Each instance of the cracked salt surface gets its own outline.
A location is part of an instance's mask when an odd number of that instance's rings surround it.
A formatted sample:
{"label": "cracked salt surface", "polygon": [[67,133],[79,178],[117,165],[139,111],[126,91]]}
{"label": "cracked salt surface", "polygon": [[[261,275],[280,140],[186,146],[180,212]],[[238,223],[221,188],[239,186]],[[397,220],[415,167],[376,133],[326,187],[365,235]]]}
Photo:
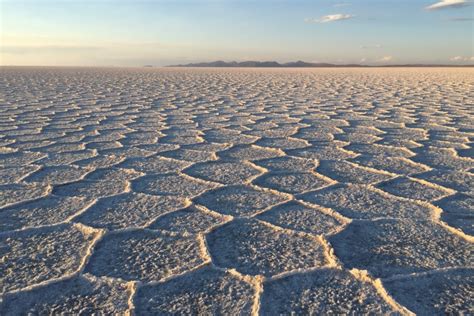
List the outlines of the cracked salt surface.
{"label": "cracked salt surface", "polygon": [[474,76],[471,69],[123,69],[25,68],[3,67],[0,81],[0,315],[37,314],[322,314],[474,314],[474,235],[473,151],[474,123],[472,84]]}

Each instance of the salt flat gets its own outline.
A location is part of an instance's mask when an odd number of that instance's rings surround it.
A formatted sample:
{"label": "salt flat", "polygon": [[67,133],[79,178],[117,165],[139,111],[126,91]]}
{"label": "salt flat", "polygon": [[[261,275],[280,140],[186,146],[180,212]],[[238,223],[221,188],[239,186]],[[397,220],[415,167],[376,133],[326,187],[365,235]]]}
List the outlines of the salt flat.
{"label": "salt flat", "polygon": [[3,67],[0,76],[0,315],[63,313],[202,314],[390,314],[474,314],[474,156],[474,69],[169,69],[25,68]]}

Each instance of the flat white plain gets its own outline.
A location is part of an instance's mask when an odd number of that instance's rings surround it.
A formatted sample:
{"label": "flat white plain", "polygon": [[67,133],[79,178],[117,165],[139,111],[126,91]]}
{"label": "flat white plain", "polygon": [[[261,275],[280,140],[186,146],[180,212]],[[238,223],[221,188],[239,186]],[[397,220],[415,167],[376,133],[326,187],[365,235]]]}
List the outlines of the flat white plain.
{"label": "flat white plain", "polygon": [[75,68],[3,68],[0,80],[0,242],[0,314],[42,313],[231,314],[413,313],[422,314],[474,314],[473,232],[474,166],[472,144],[474,136],[474,71],[470,69],[155,69]]}

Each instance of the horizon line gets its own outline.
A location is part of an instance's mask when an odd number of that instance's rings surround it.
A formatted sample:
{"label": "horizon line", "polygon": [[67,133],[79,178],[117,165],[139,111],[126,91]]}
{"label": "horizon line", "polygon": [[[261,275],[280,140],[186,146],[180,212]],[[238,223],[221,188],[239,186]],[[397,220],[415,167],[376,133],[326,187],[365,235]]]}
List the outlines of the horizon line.
{"label": "horizon line", "polygon": [[168,65],[158,66],[160,65],[135,65],[131,66],[117,65],[49,65],[45,64],[41,65],[20,65],[14,64],[4,65],[0,65],[0,67],[10,67],[25,68],[42,67],[65,68],[407,68],[411,67],[416,68],[416,67],[425,68],[451,68],[468,67],[466,68],[474,67],[474,64],[422,64],[418,63],[410,64],[388,64],[378,65],[356,64],[341,64],[321,63],[328,65],[308,66],[284,66],[284,64],[280,64],[281,66],[268,67],[264,66],[192,66],[188,64]]}

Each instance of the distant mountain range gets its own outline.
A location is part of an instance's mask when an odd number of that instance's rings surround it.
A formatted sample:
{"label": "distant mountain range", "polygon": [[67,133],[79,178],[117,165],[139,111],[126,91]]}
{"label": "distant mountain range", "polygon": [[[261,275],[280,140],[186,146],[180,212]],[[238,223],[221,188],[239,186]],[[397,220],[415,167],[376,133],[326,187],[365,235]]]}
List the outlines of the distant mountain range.
{"label": "distant mountain range", "polygon": [[268,68],[318,68],[329,67],[333,68],[338,67],[474,67],[474,65],[460,65],[414,64],[388,65],[371,66],[359,64],[342,64],[320,63],[312,63],[301,61],[283,63],[279,63],[275,61],[249,61],[239,62],[233,61],[229,62],[221,61],[216,61],[212,62],[207,62],[171,65],[166,67],[245,67]]}

